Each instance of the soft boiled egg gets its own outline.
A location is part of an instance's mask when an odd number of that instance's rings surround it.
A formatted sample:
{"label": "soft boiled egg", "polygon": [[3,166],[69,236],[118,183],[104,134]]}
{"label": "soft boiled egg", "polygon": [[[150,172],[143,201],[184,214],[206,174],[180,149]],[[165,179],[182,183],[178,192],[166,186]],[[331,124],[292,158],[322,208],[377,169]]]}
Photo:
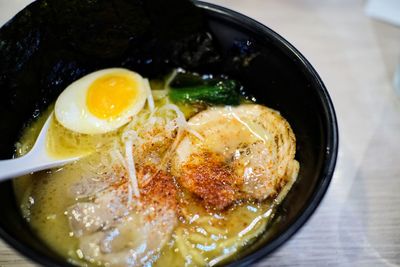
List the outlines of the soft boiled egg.
{"label": "soft boiled egg", "polygon": [[55,105],[55,115],[57,120],[66,128],[72,131],[85,134],[101,134],[115,130],[127,123],[143,108],[150,90],[148,81],[138,74],[130,70],[119,68],[111,68],[94,72],[83,77],[69,85],[58,98]]}

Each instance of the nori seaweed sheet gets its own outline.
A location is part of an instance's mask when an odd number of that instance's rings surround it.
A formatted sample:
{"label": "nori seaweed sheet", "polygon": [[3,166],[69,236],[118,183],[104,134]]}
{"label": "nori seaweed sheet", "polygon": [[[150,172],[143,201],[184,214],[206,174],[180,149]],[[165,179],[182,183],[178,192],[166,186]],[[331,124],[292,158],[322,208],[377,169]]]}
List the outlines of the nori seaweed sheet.
{"label": "nori seaweed sheet", "polygon": [[0,29],[0,158],[7,158],[12,155],[13,145],[18,138],[22,127],[21,122],[29,121],[55,99],[70,83],[95,70],[110,67],[122,67],[134,70],[149,78],[161,77],[175,67],[180,67],[199,72],[216,70],[221,61],[221,55],[210,34],[207,30],[207,26],[200,10],[187,0],[40,0],[31,4]]}

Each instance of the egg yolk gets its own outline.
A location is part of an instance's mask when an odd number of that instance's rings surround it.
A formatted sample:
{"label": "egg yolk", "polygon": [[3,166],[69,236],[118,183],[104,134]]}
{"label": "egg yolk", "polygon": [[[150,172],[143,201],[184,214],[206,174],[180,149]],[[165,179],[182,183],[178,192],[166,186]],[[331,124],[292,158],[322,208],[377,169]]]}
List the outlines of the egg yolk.
{"label": "egg yolk", "polygon": [[102,119],[114,118],[120,114],[134,102],[138,94],[138,82],[127,75],[119,74],[109,74],[95,80],[88,89],[86,103],[89,111],[95,116]]}

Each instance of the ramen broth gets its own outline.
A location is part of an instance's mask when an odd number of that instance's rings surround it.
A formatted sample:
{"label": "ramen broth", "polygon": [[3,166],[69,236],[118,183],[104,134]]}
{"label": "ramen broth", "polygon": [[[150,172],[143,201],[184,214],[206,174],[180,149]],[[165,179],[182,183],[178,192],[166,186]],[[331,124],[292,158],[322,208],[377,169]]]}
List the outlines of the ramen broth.
{"label": "ramen broth", "polygon": [[[91,259],[86,258],[80,247],[80,239],[71,229],[71,223],[68,218],[68,209],[79,202],[92,201],[91,197],[78,197],[72,192],[84,177],[100,175],[108,171],[104,169],[104,160],[103,155],[107,154],[113,146],[117,146],[113,140],[120,140],[124,130],[119,130],[95,137],[72,132],[53,120],[48,137],[48,152],[57,157],[62,157],[74,155],[87,155],[84,158],[66,166],[54,169],[38,172],[18,178],[14,182],[15,194],[23,216],[36,235],[47,244],[48,248],[56,252],[71,263],[82,266],[108,265],[103,260]],[[234,202],[226,208],[220,209],[214,209],[200,200],[199,195],[191,194],[190,189],[175,182],[177,189],[177,222],[168,240],[159,252],[154,254],[147,264],[158,266],[200,266],[213,265],[229,261],[236,253],[251,243],[267,229],[268,223],[273,216],[276,207],[289,190],[297,175],[298,169],[281,189],[279,193],[262,201],[254,199],[242,199]],[[44,112],[39,118],[26,127],[19,142],[16,146],[16,155],[21,156],[29,151],[43,124],[52,110],[51,106],[48,111]],[[178,105],[184,112],[187,119],[207,108],[205,106],[182,104]],[[165,105],[165,100],[156,98],[156,108]]]}

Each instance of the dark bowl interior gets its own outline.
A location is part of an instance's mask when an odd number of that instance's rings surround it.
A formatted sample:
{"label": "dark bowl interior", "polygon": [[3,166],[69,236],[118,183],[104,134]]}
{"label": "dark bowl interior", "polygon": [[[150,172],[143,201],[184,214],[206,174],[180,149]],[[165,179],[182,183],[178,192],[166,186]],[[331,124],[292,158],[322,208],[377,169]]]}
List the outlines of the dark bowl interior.
{"label": "dark bowl interior", "polygon": [[[290,123],[297,137],[297,158],[301,166],[298,180],[279,209],[270,229],[252,245],[240,253],[231,264],[245,265],[260,259],[280,245],[299,229],[311,215],[321,200],[330,182],[337,157],[338,141],[337,125],[334,110],[328,94],[321,80],[310,64],[296,49],[280,36],[268,28],[240,14],[214,5],[198,2],[195,14],[202,18],[203,25],[192,25],[196,30],[205,28],[213,37],[212,45],[216,50],[204,49],[200,46],[208,46],[209,36],[201,34],[194,38],[185,39],[186,45],[179,45],[182,40],[181,36],[166,37],[167,28],[152,33],[156,38],[169,41],[174,39],[166,49],[173,52],[179,50],[179,54],[184,54],[189,51],[185,59],[171,53],[171,61],[163,54],[158,55],[164,60],[149,62],[145,56],[154,55],[152,50],[138,50],[140,55],[149,54],[134,60],[124,60],[125,56],[114,52],[126,49],[124,39],[117,34],[113,35],[113,28],[108,32],[105,43],[116,38],[119,40],[111,44],[112,49],[107,50],[107,46],[102,47],[104,54],[89,50],[94,45],[88,41],[76,48],[76,40],[64,46],[68,38],[90,34],[86,32],[71,32],[70,37],[56,36],[49,25],[44,26],[38,18],[52,15],[42,13],[45,5],[53,1],[37,1],[26,8],[0,30],[0,57],[8,59],[0,63],[0,105],[1,135],[0,154],[1,158],[11,157],[13,150],[13,145],[25,123],[54,100],[66,84],[95,69],[111,66],[120,66],[131,68],[148,76],[153,77],[175,66],[183,66],[187,69],[202,72],[223,73],[241,81],[247,92],[261,103],[278,110]],[[65,261],[45,246],[31,231],[20,215],[13,192],[12,183],[8,181],[0,184],[0,236],[21,253],[42,264],[50,266],[69,266]],[[142,36],[137,42],[148,40]],[[136,12],[123,7],[128,12]],[[187,32],[194,30],[186,27]]]}

